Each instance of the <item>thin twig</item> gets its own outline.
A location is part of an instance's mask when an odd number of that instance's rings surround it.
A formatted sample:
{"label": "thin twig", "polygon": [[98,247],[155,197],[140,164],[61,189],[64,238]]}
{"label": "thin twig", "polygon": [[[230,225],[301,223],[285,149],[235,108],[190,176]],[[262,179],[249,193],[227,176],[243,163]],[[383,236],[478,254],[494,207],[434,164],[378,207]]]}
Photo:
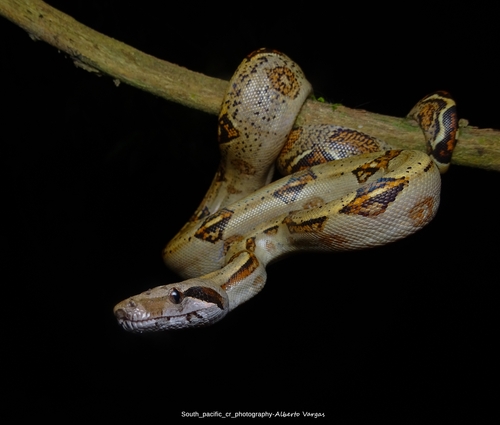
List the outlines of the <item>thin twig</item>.
{"label": "thin twig", "polygon": [[[76,65],[89,71],[105,74],[115,79],[177,103],[213,114],[218,112],[228,82],[197,73],[146,54],[121,42],[97,32],[39,0],[0,0],[0,14],[27,31],[32,38],[42,40],[71,56]],[[381,139],[398,148],[413,149],[422,149],[422,136],[416,124],[403,118],[385,116],[361,110],[355,110],[339,105],[332,105],[309,100],[304,106],[298,119],[301,124],[330,123],[358,129]],[[460,141],[453,156],[453,163],[467,166],[500,171],[500,132],[496,130],[464,126],[460,133]]]}

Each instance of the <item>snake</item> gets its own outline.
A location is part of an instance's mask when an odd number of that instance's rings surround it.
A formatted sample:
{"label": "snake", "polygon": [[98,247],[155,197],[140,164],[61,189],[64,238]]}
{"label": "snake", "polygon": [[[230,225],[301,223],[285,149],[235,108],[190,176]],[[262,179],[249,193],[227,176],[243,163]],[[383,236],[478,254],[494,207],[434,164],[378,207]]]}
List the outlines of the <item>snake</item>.
{"label": "snake", "polygon": [[[447,92],[441,91],[425,96],[409,113],[423,131],[427,152],[394,149],[381,140],[353,129],[329,124],[295,126],[296,118],[312,89],[299,66],[280,51],[261,48],[247,56],[231,78],[218,119],[219,166],[204,198],[190,219],[165,247],[163,255],[165,264],[185,280],[155,287],[118,303],[114,309],[115,318],[125,330],[138,333],[213,325],[262,290],[267,280],[266,268],[269,264],[293,253],[304,251],[353,251],[381,246],[409,236],[429,223],[436,214],[440,200],[441,176],[448,168],[457,139],[457,115],[455,102]],[[272,182],[276,169],[284,176]]]}

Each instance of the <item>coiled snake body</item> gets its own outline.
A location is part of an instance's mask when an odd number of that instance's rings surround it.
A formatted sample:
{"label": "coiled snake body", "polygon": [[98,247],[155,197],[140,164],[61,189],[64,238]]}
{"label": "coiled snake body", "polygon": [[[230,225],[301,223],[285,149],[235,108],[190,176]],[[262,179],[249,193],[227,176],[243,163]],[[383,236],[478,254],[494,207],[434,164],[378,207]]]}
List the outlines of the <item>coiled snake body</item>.
{"label": "coiled snake body", "polygon": [[[440,192],[440,172],[447,170],[456,141],[457,121],[455,103],[446,92],[439,92],[425,97],[410,112],[423,129],[428,146],[428,155],[418,151],[394,150],[375,138],[353,130],[332,125],[304,126],[292,130],[295,119],[311,88],[299,67],[287,57],[279,52],[262,49],[247,56],[231,79],[219,117],[220,166],[204,199],[190,220],[164,249],[165,263],[187,281],[160,286],[120,302],[114,309],[118,321],[126,330],[140,332],[201,326],[214,323],[259,292],[266,282],[266,265],[285,255],[299,250],[341,251],[362,249],[386,244],[410,235],[431,221],[438,209]],[[276,162],[279,170],[287,176],[270,184]]]}

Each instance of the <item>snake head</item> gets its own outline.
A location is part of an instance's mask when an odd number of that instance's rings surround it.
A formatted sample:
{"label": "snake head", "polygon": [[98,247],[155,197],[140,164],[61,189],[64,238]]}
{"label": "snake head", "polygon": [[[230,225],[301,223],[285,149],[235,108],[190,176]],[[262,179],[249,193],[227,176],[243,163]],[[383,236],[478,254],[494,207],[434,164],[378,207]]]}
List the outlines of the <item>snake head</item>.
{"label": "snake head", "polygon": [[156,287],[118,303],[114,309],[114,313],[119,323],[125,330],[139,333],[175,329],[198,327],[212,324],[223,318],[229,310],[229,302],[226,292],[220,288],[210,285],[205,281],[198,279],[191,279],[183,282]]}

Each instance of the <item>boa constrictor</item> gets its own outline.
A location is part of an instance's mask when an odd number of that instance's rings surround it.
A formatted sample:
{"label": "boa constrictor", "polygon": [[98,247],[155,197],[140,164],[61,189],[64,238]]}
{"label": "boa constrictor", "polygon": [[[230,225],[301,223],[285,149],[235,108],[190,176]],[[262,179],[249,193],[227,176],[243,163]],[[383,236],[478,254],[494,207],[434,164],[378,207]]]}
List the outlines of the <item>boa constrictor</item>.
{"label": "boa constrictor", "polygon": [[[456,140],[457,120],[455,103],[446,92],[438,92],[422,99],[410,113],[423,130],[428,146],[428,155],[418,151],[392,150],[383,142],[357,131],[332,125],[304,126],[292,130],[297,115],[311,88],[299,67],[286,56],[276,51],[261,49],[248,56],[239,67],[230,82],[219,117],[218,141],[221,152],[220,166],[204,199],[190,220],[164,249],[164,259],[167,265],[186,280],[154,288],[119,303],[114,310],[117,320],[128,331],[142,332],[203,326],[217,322],[229,312],[258,293],[266,283],[266,265],[294,251],[306,250],[333,251],[357,250],[386,244],[410,235],[431,221],[438,208],[440,192],[440,173],[447,169]],[[287,176],[270,184],[276,162],[279,170]]]}

